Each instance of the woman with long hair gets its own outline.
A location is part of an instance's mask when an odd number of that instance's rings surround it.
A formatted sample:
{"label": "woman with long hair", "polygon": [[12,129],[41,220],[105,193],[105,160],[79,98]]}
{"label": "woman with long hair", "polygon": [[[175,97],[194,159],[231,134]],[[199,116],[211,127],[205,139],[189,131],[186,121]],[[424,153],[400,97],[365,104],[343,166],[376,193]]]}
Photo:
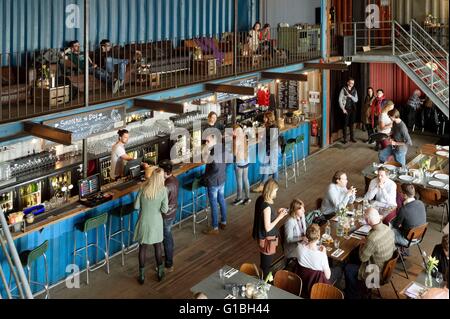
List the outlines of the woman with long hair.
{"label": "woman with long hair", "polygon": [[143,284],[145,279],[145,264],[147,245],[153,245],[155,252],[155,258],[158,271],[157,276],[160,282],[164,276],[164,267],[162,258],[163,224],[162,214],[168,213],[168,196],[167,191],[164,185],[165,180],[163,169],[157,167],[153,172],[148,180],[144,183],[137,196],[135,202],[135,209],[140,211],[134,234],[134,240],[139,243],[139,275],[138,280],[140,284]]}
{"label": "woman with long hair", "polygon": [[372,126],[371,119],[371,106],[376,97],[375,98],[374,90],[371,86],[367,88],[367,93],[364,100],[363,108],[361,114],[363,126],[363,130],[364,128],[367,130],[368,134],[368,139],[374,132],[374,127]]}
{"label": "woman with long hair", "polygon": [[237,184],[237,197],[233,203],[233,205],[238,205],[242,204],[246,205],[251,202],[250,195],[250,189],[248,177],[249,158],[248,147],[248,143],[247,138],[242,128],[236,123],[233,127],[233,152],[235,159],[235,168]]}
{"label": "woman with long hair", "polygon": [[252,54],[256,52],[258,50],[260,41],[261,23],[258,21],[256,21],[252,28],[249,32],[248,37],[248,44]]}
{"label": "woman with long hair", "polygon": [[276,226],[288,213],[287,208],[281,208],[276,211],[273,206],[277,193],[279,187],[277,182],[271,179],[270,179],[265,183],[261,197],[260,195],[255,204],[255,212],[252,237],[258,241],[260,256],[260,266],[263,272],[264,279],[268,275],[278,243],[279,232]]}
{"label": "woman with long hair", "polygon": [[291,259],[297,257],[296,253],[296,249],[299,243],[305,240],[306,230],[305,207],[304,202],[296,198],[291,201],[289,211],[289,217],[286,221],[284,225],[285,236],[284,241],[284,252],[287,265]]}

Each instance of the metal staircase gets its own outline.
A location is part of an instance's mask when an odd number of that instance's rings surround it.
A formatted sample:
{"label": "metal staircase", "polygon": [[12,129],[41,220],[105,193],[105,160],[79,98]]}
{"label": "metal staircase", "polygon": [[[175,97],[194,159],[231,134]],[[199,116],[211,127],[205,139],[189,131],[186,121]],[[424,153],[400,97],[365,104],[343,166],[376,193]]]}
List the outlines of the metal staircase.
{"label": "metal staircase", "polygon": [[[5,298],[11,299],[16,296],[13,296],[9,282],[10,281],[17,286],[19,297],[23,299],[33,299],[33,297],[28,281],[21,263],[4,214],[3,210],[0,207],[0,256],[4,257],[0,259],[0,299]],[[4,259],[9,267],[9,273],[13,278],[13,280],[7,280],[2,263],[2,259]]]}
{"label": "metal staircase", "polygon": [[[347,24],[346,34],[352,34],[353,44],[353,53],[352,60],[355,62],[385,62],[396,63],[415,83],[448,118],[449,116],[449,53],[438,43],[415,21],[411,20],[408,30],[396,21],[390,21],[380,22],[380,29],[367,29],[364,22],[355,22]],[[366,50],[369,46],[370,50]]]}

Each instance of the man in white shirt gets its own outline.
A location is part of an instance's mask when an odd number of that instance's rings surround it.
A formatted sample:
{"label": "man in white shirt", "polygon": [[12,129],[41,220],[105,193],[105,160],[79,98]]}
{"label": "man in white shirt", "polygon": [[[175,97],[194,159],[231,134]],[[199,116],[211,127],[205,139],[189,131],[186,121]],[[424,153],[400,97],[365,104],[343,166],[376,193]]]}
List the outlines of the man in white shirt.
{"label": "man in white shirt", "polygon": [[378,168],[378,176],[371,181],[369,185],[368,191],[363,199],[370,201],[374,199],[376,200],[371,203],[376,209],[382,208],[395,207],[397,206],[396,198],[397,190],[397,186],[395,182],[390,179],[387,175],[387,170],[383,167]]}
{"label": "man in white shirt", "polygon": [[128,141],[129,137],[129,133],[127,129],[122,129],[118,131],[118,141],[113,145],[111,155],[111,165],[110,176],[113,180],[122,176],[124,172],[125,165],[125,161],[129,161],[134,159],[126,153],[125,149],[125,145]]}

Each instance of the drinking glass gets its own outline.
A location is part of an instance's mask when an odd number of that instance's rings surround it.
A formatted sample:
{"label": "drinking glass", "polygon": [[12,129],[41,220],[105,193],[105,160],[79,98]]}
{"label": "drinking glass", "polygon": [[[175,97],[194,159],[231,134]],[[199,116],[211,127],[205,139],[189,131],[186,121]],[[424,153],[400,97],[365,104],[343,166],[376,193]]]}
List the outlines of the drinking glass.
{"label": "drinking glass", "polygon": [[441,286],[442,281],[443,283],[443,277],[442,273],[438,272],[436,275],[436,278],[435,279],[438,285],[438,288],[442,287]]}
{"label": "drinking glass", "polygon": [[236,298],[240,297],[239,296],[239,290],[240,292],[239,286],[235,285],[232,288],[232,295]]}
{"label": "drinking glass", "polygon": [[340,241],[336,239],[334,241],[334,245],[335,249],[339,249],[340,245]]}

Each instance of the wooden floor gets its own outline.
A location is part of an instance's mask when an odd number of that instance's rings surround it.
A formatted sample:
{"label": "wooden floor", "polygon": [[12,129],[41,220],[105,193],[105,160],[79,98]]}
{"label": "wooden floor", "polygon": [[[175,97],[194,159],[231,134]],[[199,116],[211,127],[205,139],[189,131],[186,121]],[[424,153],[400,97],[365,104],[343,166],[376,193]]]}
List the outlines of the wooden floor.
{"label": "wooden floor", "polygon": [[[197,237],[193,235],[190,220],[184,223],[181,230],[175,227],[174,232],[175,245],[174,272],[166,274],[166,278],[159,284],[156,279],[155,264],[152,250],[148,254],[148,265],[146,269],[146,282],[142,286],[137,283],[138,261],[136,252],[127,255],[125,266],[121,267],[119,255],[111,260],[111,272],[109,276],[101,269],[91,273],[90,286],[85,285],[85,273],[81,274],[81,287],[77,289],[67,289],[64,283],[51,289],[51,298],[192,298],[190,288],[225,264],[237,267],[244,262],[254,262],[259,264],[259,254],[255,243],[251,237],[251,232],[256,194],[252,194],[252,203],[248,206],[228,207],[228,227],[217,236],[205,236],[200,231],[206,227],[205,223],[199,225]],[[359,190],[358,195],[362,195],[364,187],[364,179],[360,172],[367,164],[377,161],[377,153],[366,144],[360,142],[345,145],[337,143],[325,150],[310,156],[307,161],[307,173],[302,172],[296,184],[291,182],[288,189],[284,189],[284,178],[280,176],[280,189],[275,207],[288,207],[292,198],[298,197],[304,201],[308,210],[314,209],[316,198],[322,197],[335,171],[341,169],[348,173],[349,185],[354,185]],[[431,253],[434,245],[440,242],[440,211],[430,210],[428,219],[431,223],[424,242],[422,246],[427,253]],[[407,265],[411,281],[422,271],[420,255],[417,248],[413,247],[407,261]],[[418,146],[424,143],[434,143],[438,138],[413,135],[414,146],[408,151],[408,160],[414,156]],[[393,279],[396,287],[400,292],[409,282],[404,276],[401,265],[397,265]],[[384,298],[395,298],[395,294],[389,284],[380,290]],[[365,137],[365,133],[358,130],[360,141]]]}

